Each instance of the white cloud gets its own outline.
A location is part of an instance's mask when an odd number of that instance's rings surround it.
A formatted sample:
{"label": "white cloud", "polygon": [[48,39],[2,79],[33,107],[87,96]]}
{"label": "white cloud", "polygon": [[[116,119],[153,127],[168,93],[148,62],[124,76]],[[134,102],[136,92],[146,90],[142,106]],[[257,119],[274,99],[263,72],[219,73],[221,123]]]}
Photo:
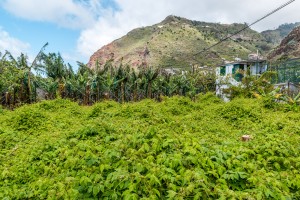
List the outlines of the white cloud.
{"label": "white cloud", "polygon": [[109,42],[122,36],[128,32],[130,30],[141,25],[143,25],[143,23],[139,23],[135,21],[127,20],[127,22],[123,24],[124,20],[122,17],[124,16],[117,14],[116,16],[112,16],[108,15],[108,16],[104,18],[100,18],[98,22],[92,28],[88,29],[82,31],[79,39],[77,48],[80,53],[85,56],[90,56],[94,51],[98,49],[102,46],[109,43]]}
{"label": "white cloud", "polygon": [[4,0],[2,6],[8,11],[16,16],[26,19],[30,20],[51,22],[63,27],[72,28],[86,28],[95,23],[94,13],[97,13],[97,9],[99,9],[99,5],[96,0],[84,1],[62,0],[50,0],[46,1],[38,0]]}
{"label": "white cloud", "polygon": [[[134,28],[151,25],[159,22],[169,15],[175,15],[199,21],[229,23],[243,23],[245,22],[250,23],[286,2],[288,0],[221,0],[159,0],[153,1],[145,0],[42,0],[3,0],[0,4],[9,12],[19,17],[31,20],[51,22],[63,27],[80,29],[81,32],[77,42],[77,51],[87,59],[93,53],[104,45],[124,35]],[[295,1],[290,5],[257,24],[253,28],[259,31],[274,28],[283,23],[300,21],[300,13],[298,9],[300,6],[300,1]],[[113,6],[104,8],[103,3],[114,1],[119,10],[114,10]]]}
{"label": "white cloud", "polygon": [[9,33],[5,31],[0,27],[0,52],[4,53],[6,50],[10,52],[13,56],[17,57],[18,56],[23,52],[27,52],[30,47],[31,46],[27,43],[19,40],[9,35]]}
{"label": "white cloud", "polygon": [[[147,0],[115,0],[121,10],[114,12],[108,11],[104,12],[102,9],[102,15],[94,25],[82,31],[79,40],[78,38],[77,48],[80,53],[87,57],[104,45],[122,36],[134,28],[150,25],[160,22],[168,15],[175,15],[199,21],[229,23],[245,23],[243,22],[251,23],[286,2],[285,0],[242,0],[244,1],[236,0],[200,0],[160,0],[155,2]],[[283,23],[300,21],[300,14],[297,9],[300,7],[300,1],[295,1],[295,2],[283,9],[267,18],[253,27],[256,30],[260,31],[274,28]]]}

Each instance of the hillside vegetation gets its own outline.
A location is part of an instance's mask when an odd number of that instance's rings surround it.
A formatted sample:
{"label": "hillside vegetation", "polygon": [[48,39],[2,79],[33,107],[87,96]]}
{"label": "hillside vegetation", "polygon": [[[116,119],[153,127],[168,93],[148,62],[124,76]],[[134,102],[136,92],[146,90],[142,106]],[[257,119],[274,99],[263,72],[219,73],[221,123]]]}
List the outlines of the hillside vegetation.
{"label": "hillside vegetation", "polygon": [[[273,104],[273,108],[267,109],[264,100],[246,99],[235,99],[228,103],[224,103],[212,94],[198,96],[194,102],[187,98],[181,97],[166,98],[160,103],[149,100],[133,103],[118,104],[112,101],[101,102],[89,107],[83,107],[67,100],[60,99],[22,106],[14,111],[0,110],[0,198],[7,199],[229,199],[300,199],[300,142],[299,110],[292,109],[287,105]],[[252,140],[245,142],[241,141],[241,135],[250,134]]]}
{"label": "hillside vegetation", "polygon": [[91,56],[89,63],[89,67],[95,67],[96,63],[104,64],[108,60],[113,59],[116,65],[122,62],[136,67],[147,64],[156,67],[183,67],[187,68],[195,64],[203,66],[213,66],[222,62],[222,59],[233,60],[237,57],[246,58],[250,53],[254,53],[258,50],[263,54],[265,54],[274,47],[274,44],[266,39],[263,35],[251,29],[247,29],[229,40],[204,53],[193,56],[193,55],[218,42],[222,39],[244,28],[246,24],[223,24],[194,21],[175,16],[168,16],[164,21],[154,25],[135,29],[131,31],[126,35],[101,48]]}
{"label": "hillside vegetation", "polygon": [[295,28],[300,25],[300,22],[295,22],[297,23],[288,23],[280,25],[279,27],[273,30],[267,30],[262,32],[261,34],[265,37],[267,41],[274,44],[275,45],[279,45],[284,38]]}
{"label": "hillside vegetation", "polygon": [[274,49],[269,55],[269,58],[274,60],[279,59],[296,58],[294,57],[299,58],[300,56],[300,26],[294,28],[281,42],[279,46]]}

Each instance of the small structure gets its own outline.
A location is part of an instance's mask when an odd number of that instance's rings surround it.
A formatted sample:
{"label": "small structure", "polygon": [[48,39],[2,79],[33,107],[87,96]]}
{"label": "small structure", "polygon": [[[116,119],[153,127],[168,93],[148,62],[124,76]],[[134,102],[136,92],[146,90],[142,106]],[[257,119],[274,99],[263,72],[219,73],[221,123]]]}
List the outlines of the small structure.
{"label": "small structure", "polygon": [[169,68],[165,68],[161,69],[161,72],[165,74],[170,75],[180,74],[181,72],[182,75],[186,72],[182,70],[179,68],[175,68],[171,67]]}
{"label": "small structure", "polygon": [[223,89],[227,89],[230,85],[234,85],[236,86],[240,84],[242,80],[243,77],[247,75],[254,75],[259,76],[267,70],[267,61],[263,59],[258,58],[254,60],[249,57],[250,58],[246,60],[236,59],[236,61],[227,63],[220,66],[216,68],[216,77],[217,75],[216,84],[216,93],[217,95],[222,97],[225,101],[228,100],[224,95],[223,93]]}
{"label": "small structure", "polygon": [[277,72],[277,80],[275,80],[275,84],[276,82],[277,84],[289,82],[298,83],[300,82],[300,58],[292,58],[294,59],[290,59],[282,61],[281,61],[278,63],[273,63],[270,67],[270,69],[276,72]]}
{"label": "small structure", "polygon": [[277,77],[272,80],[275,88],[280,88],[282,92],[288,92],[289,95],[293,96],[297,95],[300,91],[300,58],[289,59],[269,64],[267,64],[267,61],[257,54],[250,54],[247,60],[235,59],[235,62],[228,62],[216,68],[216,76],[217,74],[216,83],[216,94],[222,97],[226,101],[228,101],[222,90],[229,88],[232,84],[236,86],[240,84],[243,77],[249,75],[259,76],[268,70],[276,72]]}
{"label": "small structure", "polygon": [[300,84],[298,83],[290,82],[288,81],[286,82],[274,84],[274,88],[280,88],[280,93],[286,93],[290,96],[295,96],[300,93]]}
{"label": "small structure", "polygon": [[293,58],[291,59],[283,60],[279,60],[268,67],[269,69],[270,70],[276,72],[277,76],[272,82],[274,83],[274,87],[276,88],[280,88],[280,92],[286,93],[291,96],[297,96],[300,91],[300,58]]}

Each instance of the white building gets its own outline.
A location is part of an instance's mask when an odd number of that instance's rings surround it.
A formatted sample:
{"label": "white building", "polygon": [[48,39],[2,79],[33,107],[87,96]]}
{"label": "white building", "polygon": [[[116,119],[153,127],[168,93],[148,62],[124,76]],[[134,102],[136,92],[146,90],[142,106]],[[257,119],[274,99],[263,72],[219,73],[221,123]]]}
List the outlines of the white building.
{"label": "white building", "polygon": [[223,89],[226,89],[230,87],[230,85],[234,85],[236,86],[240,84],[242,80],[243,77],[247,75],[252,75],[259,76],[267,70],[267,64],[266,60],[260,59],[253,60],[249,59],[250,60],[238,60],[234,62],[227,63],[216,68],[216,73],[217,77],[216,82],[216,94],[222,97],[225,101],[229,100],[224,96],[223,91]]}

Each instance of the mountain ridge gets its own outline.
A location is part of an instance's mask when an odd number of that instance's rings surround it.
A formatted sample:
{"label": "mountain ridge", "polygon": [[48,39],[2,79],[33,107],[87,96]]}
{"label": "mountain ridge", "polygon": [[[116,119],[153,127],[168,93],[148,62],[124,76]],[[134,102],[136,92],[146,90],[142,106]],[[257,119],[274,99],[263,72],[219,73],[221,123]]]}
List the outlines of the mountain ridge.
{"label": "mountain ridge", "polygon": [[121,64],[128,64],[135,68],[147,65],[166,68],[172,67],[179,68],[187,68],[192,65],[207,66],[213,66],[226,60],[233,60],[237,57],[243,58],[247,58],[248,54],[259,52],[265,57],[276,45],[276,42],[268,40],[267,35],[273,32],[270,31],[263,34],[251,29],[247,29],[240,33],[235,35],[230,39],[211,49],[201,54],[196,54],[245,27],[245,24],[234,23],[232,24],[224,24],[192,20],[172,15],[170,15],[160,22],[151,26],[142,27],[134,29],[122,37],[102,47],[92,55],[87,65],[92,68],[97,64],[103,65],[107,60],[112,60],[115,65]]}
{"label": "mountain ridge", "polygon": [[285,58],[293,58],[300,57],[300,26],[294,28],[281,42],[279,46],[278,46],[269,54],[268,58],[273,60]]}
{"label": "mountain ridge", "polygon": [[262,31],[261,34],[265,37],[267,41],[273,43],[275,45],[279,45],[284,38],[295,28],[298,26],[300,26],[300,22],[295,22],[297,23],[286,23],[281,25],[275,29],[274,30],[270,30]]}

